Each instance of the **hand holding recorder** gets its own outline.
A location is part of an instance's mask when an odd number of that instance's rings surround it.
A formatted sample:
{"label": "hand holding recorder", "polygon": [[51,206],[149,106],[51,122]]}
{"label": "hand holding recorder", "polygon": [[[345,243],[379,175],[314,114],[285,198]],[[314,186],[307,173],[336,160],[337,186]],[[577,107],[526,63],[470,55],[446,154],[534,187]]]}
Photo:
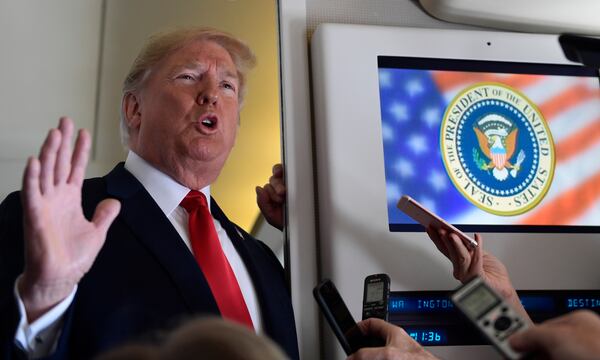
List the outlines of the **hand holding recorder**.
{"label": "hand holding recorder", "polygon": [[568,359],[573,360],[596,359],[600,356],[600,315],[588,310],[579,310],[547,321],[511,336],[509,340],[512,347],[516,350],[524,352],[532,352],[545,359],[556,360]]}
{"label": "hand holding recorder", "polygon": [[364,334],[385,340],[385,347],[373,348],[361,348],[346,360],[434,360],[438,359],[407,334],[401,327],[392,324],[381,319],[373,318],[361,321],[357,325]]}
{"label": "hand holding recorder", "polygon": [[480,277],[475,277],[469,281],[454,292],[450,297],[452,301],[463,314],[468,321],[474,325],[485,338],[502,354],[505,359],[516,360],[522,359],[529,354],[517,351],[510,346],[508,338],[512,335],[525,330],[533,325],[524,316],[508,302]]}

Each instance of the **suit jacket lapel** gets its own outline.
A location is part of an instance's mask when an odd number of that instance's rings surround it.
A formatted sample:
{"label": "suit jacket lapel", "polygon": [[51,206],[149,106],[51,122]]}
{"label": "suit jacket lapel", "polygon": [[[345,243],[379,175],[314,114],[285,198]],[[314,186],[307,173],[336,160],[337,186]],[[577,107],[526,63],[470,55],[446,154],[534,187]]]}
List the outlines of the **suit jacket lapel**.
{"label": "suit jacket lapel", "polygon": [[154,255],[159,263],[170,276],[177,287],[185,303],[192,312],[209,312],[218,314],[219,310],[213,297],[207,282],[193,256],[167,218],[148,193],[134,176],[125,169],[121,163],[106,176],[108,194],[120,200],[121,204],[121,211],[119,217],[131,228],[137,239],[145,245]]}
{"label": "suit jacket lapel", "polygon": [[224,228],[244,263],[249,272],[255,287],[258,279],[256,277],[257,273],[257,269],[246,243],[242,234],[233,223],[229,220],[211,195],[211,214],[220,222],[222,227]]}
{"label": "suit jacket lapel", "polygon": [[[277,337],[275,333],[274,325],[278,323],[277,312],[277,302],[282,301],[289,301],[289,299],[280,299],[279,294],[275,294],[269,280],[276,275],[265,270],[265,264],[259,267],[258,263],[264,263],[269,261],[255,239],[246,239],[242,233],[226,216],[211,196],[211,212],[216,219],[220,221],[221,225],[226,231],[243,261],[251,277],[258,299],[260,305],[263,322],[266,332],[273,337]],[[274,269],[269,266],[268,269]]]}
{"label": "suit jacket lapel", "polygon": [[242,231],[229,221],[213,199],[211,203],[211,209],[213,216],[221,222],[239,253],[250,275],[259,300],[264,329],[267,334],[287,351],[291,359],[299,359],[293,311],[282,268],[274,254],[270,253],[266,246]]}

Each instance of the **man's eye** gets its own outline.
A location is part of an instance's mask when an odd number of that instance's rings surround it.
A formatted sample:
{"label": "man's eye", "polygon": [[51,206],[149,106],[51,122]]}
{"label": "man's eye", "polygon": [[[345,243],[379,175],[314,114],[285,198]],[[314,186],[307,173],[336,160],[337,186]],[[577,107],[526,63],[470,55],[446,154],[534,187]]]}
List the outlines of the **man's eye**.
{"label": "man's eye", "polygon": [[193,80],[196,78],[192,75],[188,74],[182,74],[176,77],[179,79],[188,80]]}
{"label": "man's eye", "polygon": [[235,86],[232,84],[228,82],[223,82],[222,84],[223,88],[230,90],[234,90],[235,92]]}

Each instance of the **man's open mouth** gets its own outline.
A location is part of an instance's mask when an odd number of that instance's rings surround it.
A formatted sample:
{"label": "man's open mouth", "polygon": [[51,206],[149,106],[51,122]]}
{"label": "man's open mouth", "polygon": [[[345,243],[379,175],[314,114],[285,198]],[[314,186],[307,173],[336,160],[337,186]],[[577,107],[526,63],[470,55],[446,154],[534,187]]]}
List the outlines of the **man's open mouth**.
{"label": "man's open mouth", "polygon": [[205,127],[209,129],[213,129],[216,128],[218,121],[218,119],[216,115],[209,115],[201,118],[200,123]]}

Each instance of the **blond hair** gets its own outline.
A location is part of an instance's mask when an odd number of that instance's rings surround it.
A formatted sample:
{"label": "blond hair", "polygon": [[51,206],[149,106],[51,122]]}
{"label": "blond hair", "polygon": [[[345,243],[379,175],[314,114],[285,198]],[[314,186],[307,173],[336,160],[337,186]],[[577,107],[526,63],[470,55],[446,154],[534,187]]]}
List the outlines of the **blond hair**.
{"label": "blond hair", "polygon": [[122,142],[124,146],[128,147],[129,130],[127,126],[123,105],[124,100],[126,95],[140,90],[143,86],[144,81],[148,76],[155,65],[172,53],[192,42],[201,41],[211,41],[221,46],[228,52],[236,67],[240,88],[238,99],[241,107],[246,90],[246,77],[248,73],[256,64],[256,58],[253,52],[245,43],[228,33],[211,28],[203,27],[188,27],[154,34],[147,41],[134,61],[123,83],[121,107],[121,120],[120,125]]}

